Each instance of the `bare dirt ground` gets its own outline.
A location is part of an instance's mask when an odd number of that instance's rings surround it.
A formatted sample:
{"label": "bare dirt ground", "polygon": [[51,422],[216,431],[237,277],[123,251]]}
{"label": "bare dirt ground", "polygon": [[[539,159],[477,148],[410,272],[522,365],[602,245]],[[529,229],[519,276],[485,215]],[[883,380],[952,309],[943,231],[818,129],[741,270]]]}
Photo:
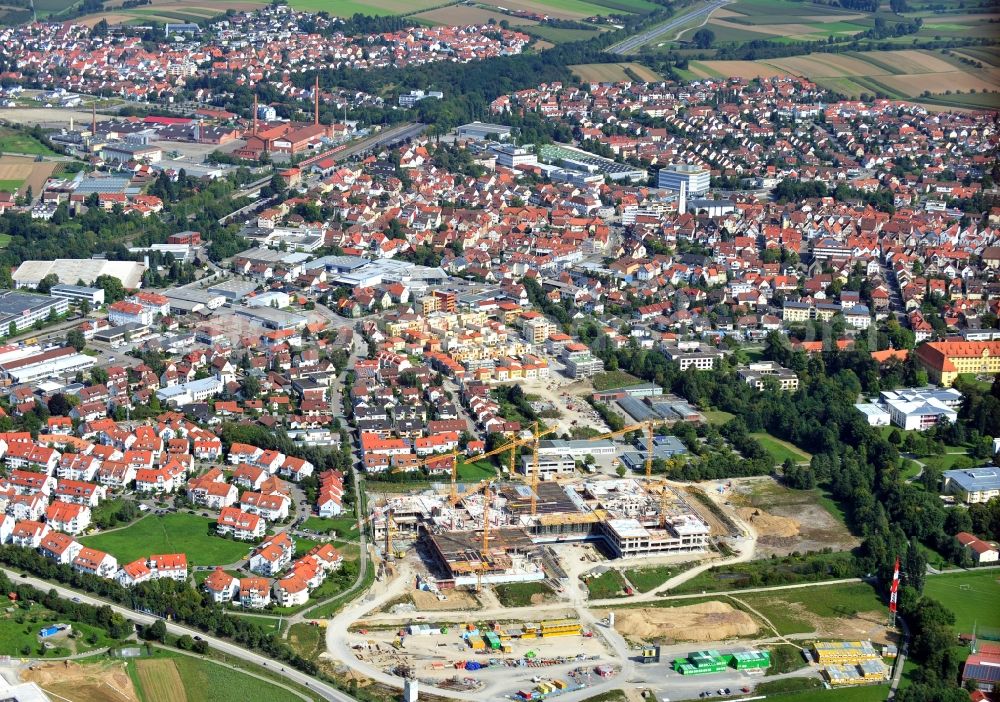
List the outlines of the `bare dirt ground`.
{"label": "bare dirt ground", "polygon": [[615,611],[615,630],[630,639],[670,643],[678,641],[708,642],[755,635],[759,627],[750,615],[725,602],[711,601],[697,604],[677,607],[621,609]]}
{"label": "bare dirt ground", "polygon": [[[88,109],[48,108],[36,108],[32,107],[20,108],[6,108],[0,109],[0,120],[16,123],[33,125],[38,124],[44,128],[57,128],[66,127],[72,118],[77,124],[84,123],[89,124],[92,115],[88,105]],[[109,116],[98,114],[97,121],[106,121],[113,118]]]}
{"label": "bare dirt ground", "polygon": [[440,600],[432,593],[420,590],[414,590],[410,594],[418,610],[423,611],[465,610],[479,608],[479,601],[470,593],[457,590],[452,590],[445,592],[446,600]]}
{"label": "bare dirt ground", "polygon": [[27,682],[35,682],[54,698],[78,702],[140,702],[137,693],[123,663],[106,663],[83,665],[68,661],[35,665],[22,673],[21,678]]}
{"label": "bare dirt ground", "polygon": [[767,544],[769,538],[786,538],[798,536],[800,530],[800,523],[794,519],[772,515],[759,508],[745,507],[737,510],[739,516],[754,526],[759,536],[759,543]]}
{"label": "bare dirt ground", "polygon": [[760,511],[760,515],[751,519],[760,535],[758,546],[759,557],[767,557],[773,554],[783,556],[795,551],[816,551],[828,547],[839,551],[854,548],[860,542],[849,531],[844,523],[821,504],[815,491],[800,491],[787,488],[770,477],[733,479],[733,487],[729,497],[730,502],[744,515],[743,510]]}
{"label": "bare dirt ground", "polygon": [[694,489],[690,488],[684,488],[683,491],[686,495],[686,501],[697,514],[701,518],[710,526],[710,536],[725,536],[729,534],[729,530],[725,524],[706,506],[699,501],[693,494]]}

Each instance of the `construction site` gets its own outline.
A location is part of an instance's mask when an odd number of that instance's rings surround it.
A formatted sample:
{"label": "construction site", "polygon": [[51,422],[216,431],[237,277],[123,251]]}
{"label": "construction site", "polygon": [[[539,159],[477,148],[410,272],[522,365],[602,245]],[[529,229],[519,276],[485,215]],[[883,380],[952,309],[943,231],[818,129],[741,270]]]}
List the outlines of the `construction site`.
{"label": "construction site", "polygon": [[448,495],[429,490],[421,494],[375,498],[371,520],[373,535],[385,564],[408,553],[415,547],[441,588],[540,580],[564,577],[546,545],[591,541],[611,559],[703,553],[708,549],[710,528],[680,493],[663,481],[647,481],[631,478],[548,480],[533,487],[517,482],[495,481],[460,494],[453,503]]}

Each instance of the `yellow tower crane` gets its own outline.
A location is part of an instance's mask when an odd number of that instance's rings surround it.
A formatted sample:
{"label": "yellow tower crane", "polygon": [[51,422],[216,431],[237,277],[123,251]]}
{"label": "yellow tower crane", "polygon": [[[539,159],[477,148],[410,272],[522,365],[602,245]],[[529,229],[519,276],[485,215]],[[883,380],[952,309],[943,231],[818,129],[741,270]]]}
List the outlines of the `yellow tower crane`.
{"label": "yellow tower crane", "polygon": [[647,478],[651,478],[654,451],[653,438],[654,427],[667,423],[665,420],[649,420],[642,422],[630,425],[616,431],[609,432],[586,439],[589,441],[594,441],[616,437],[635,431],[644,430],[646,434],[646,440],[645,473]]}

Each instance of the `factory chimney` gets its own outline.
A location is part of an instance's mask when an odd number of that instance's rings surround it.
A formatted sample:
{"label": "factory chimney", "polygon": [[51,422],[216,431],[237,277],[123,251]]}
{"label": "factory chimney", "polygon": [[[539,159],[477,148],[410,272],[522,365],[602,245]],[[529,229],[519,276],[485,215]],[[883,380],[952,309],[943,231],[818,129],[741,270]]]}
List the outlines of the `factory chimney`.
{"label": "factory chimney", "polygon": [[320,123],[319,116],[319,80],[317,75],[315,79],[314,92],[314,125],[318,127]]}
{"label": "factory chimney", "polygon": [[258,129],[258,101],[256,93],[254,94],[253,113],[253,121],[252,134],[256,136]]}

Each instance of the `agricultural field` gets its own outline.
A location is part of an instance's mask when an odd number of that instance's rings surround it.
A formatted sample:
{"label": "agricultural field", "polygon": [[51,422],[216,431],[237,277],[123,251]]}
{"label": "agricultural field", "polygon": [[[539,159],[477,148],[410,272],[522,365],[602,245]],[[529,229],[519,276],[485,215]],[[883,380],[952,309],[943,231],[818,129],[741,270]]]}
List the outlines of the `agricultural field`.
{"label": "agricultural field", "polygon": [[536,25],[537,21],[521,18],[515,18],[505,14],[479,6],[461,5],[451,5],[444,7],[440,7],[411,15],[416,20],[426,21],[434,25],[446,25],[486,24],[493,20],[498,23],[503,20],[507,20],[518,29]]}
{"label": "agricultural field", "polygon": [[[970,101],[974,107],[994,105],[998,97],[982,95],[983,91],[1000,91],[1000,69],[984,63],[984,69],[974,68],[938,51],[921,50],[852,52],[840,54],[818,54],[754,61],[690,61],[688,70],[692,78],[708,78],[731,76],[747,78],[795,75],[807,78],[830,90],[856,97],[862,93],[883,94],[895,99],[914,98],[927,91],[935,95],[934,102]],[[946,90],[961,91],[963,95],[942,95]]]}
{"label": "agricultural field", "polygon": [[116,557],[120,563],[127,563],[149,554],[183,552],[187,554],[189,565],[220,565],[234,563],[245,558],[253,544],[234,541],[210,534],[209,530],[215,526],[213,520],[193,515],[176,513],[163,516],[148,516],[123,529],[81,538],[80,542],[87,546],[105,551]]}
{"label": "agricultural field", "polygon": [[987,570],[977,571],[973,570],[965,573],[935,575],[926,577],[924,594],[939,601],[956,615],[955,630],[959,633],[970,633],[974,627],[985,628],[1000,632],[1000,609],[995,604],[1000,601],[1000,572]]}
{"label": "agricultural field", "polygon": [[[866,30],[865,22],[870,15],[828,6],[821,6],[790,0],[738,0],[713,12],[705,27],[715,33],[716,44],[757,40],[783,41],[824,40],[830,36],[850,36]],[[688,39],[701,24],[686,28],[678,39]]]}
{"label": "agricultural field", "polygon": [[[580,80],[586,82],[629,82],[637,80],[645,82],[656,82],[664,80],[661,76],[639,63],[607,63],[605,64],[585,64],[573,65],[569,67]],[[598,385],[595,381],[595,390]],[[616,387],[614,384],[608,387]]]}
{"label": "agricultural field", "polygon": [[0,189],[9,192],[19,192],[28,187],[37,195],[41,193],[45,184],[58,164],[54,162],[36,162],[34,157],[4,155],[0,157]]}
{"label": "agricultural field", "polygon": [[518,25],[515,28],[520,30],[547,43],[552,44],[568,43],[587,40],[592,38],[601,32],[602,30],[596,28],[593,30],[563,28],[536,24],[534,25]]}
{"label": "agricultural field", "polygon": [[502,3],[497,2],[481,3],[485,8],[501,6],[508,9],[528,11],[556,18],[573,19],[614,14],[643,14],[658,10],[659,6],[647,0],[506,0]]}
{"label": "agricultural field", "polygon": [[159,651],[155,657],[130,662],[129,666],[134,672],[133,677],[142,699],[148,702],[244,702],[255,699],[266,699],[270,702],[299,702],[301,698],[288,690],[255,677],[208,660],[192,656],[167,654]]}

